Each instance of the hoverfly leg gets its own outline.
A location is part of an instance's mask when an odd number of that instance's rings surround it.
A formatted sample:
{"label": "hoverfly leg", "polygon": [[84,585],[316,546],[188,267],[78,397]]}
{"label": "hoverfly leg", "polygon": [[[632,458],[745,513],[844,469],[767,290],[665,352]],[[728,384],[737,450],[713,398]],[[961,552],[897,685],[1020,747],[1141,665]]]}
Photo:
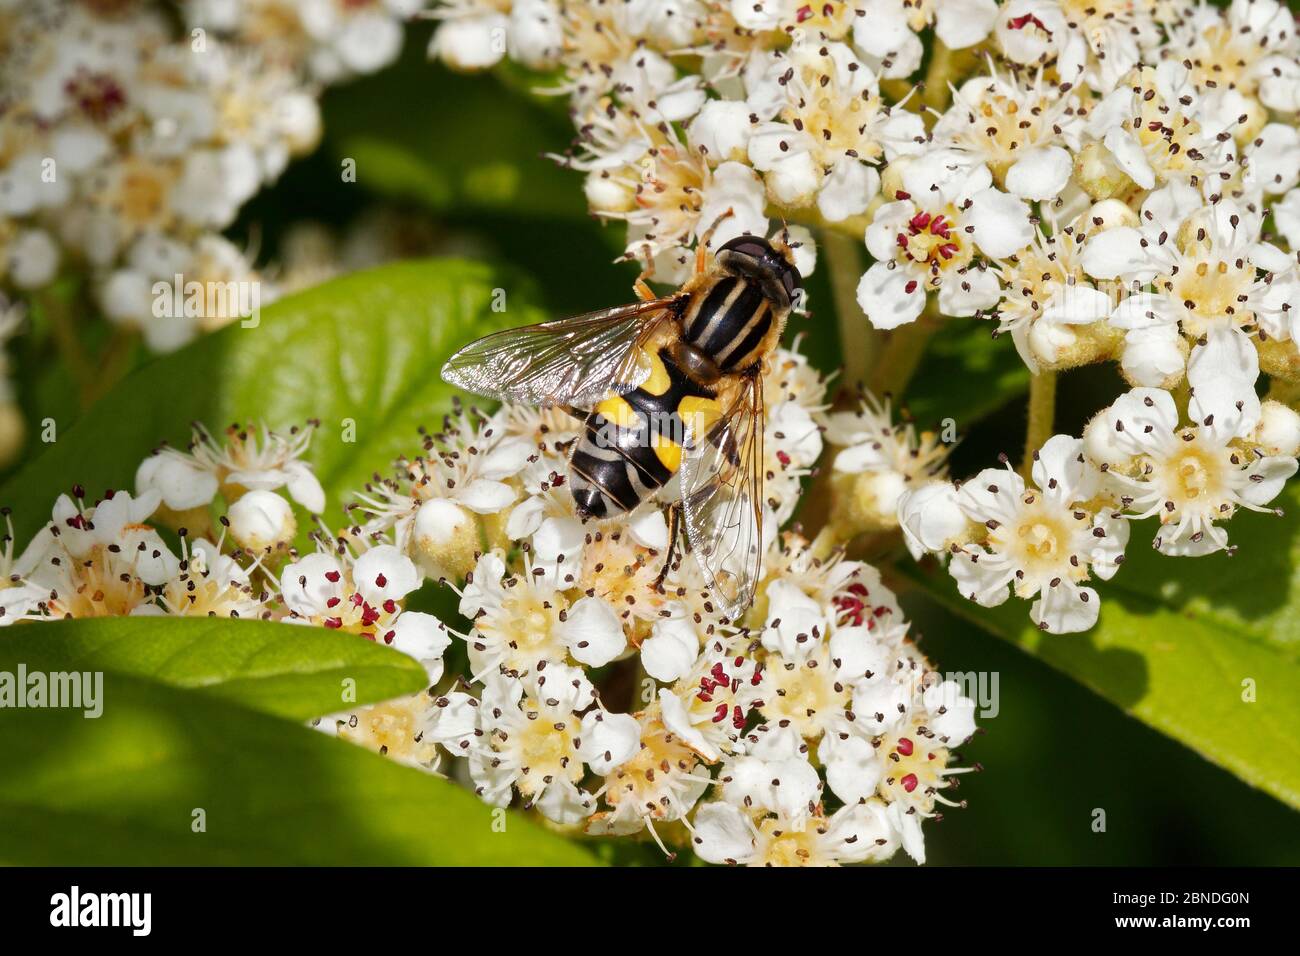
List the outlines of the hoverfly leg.
{"label": "hoverfly leg", "polygon": [[652,301],[658,297],[648,284],[655,274],[655,264],[650,248],[647,244],[643,249],[643,270],[634,282],[634,290],[639,299],[646,301]]}
{"label": "hoverfly leg", "polygon": [[668,520],[669,528],[668,536],[669,540],[668,548],[663,566],[653,585],[655,591],[662,593],[664,581],[672,568],[677,556],[677,547],[681,529],[681,503],[677,502],[669,506]]}
{"label": "hoverfly leg", "polygon": [[726,219],[735,214],[733,208],[729,208],[713,221],[699,238],[696,251],[695,275],[702,275],[707,269],[707,262],[710,252],[709,245],[718,226]]}

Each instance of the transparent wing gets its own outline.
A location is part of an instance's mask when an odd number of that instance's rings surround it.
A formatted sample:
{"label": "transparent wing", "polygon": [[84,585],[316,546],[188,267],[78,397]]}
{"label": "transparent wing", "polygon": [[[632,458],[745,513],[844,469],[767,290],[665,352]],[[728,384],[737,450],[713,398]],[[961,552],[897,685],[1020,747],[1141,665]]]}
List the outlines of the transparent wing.
{"label": "transparent wing", "polygon": [[762,556],[763,435],[764,431],[762,380],[755,374],[746,381],[733,403],[716,421],[703,425],[703,435],[693,436],[681,467],[683,514],[690,544],[710,586],[728,618],[736,619],[750,607],[761,574]]}
{"label": "transparent wing", "polygon": [[638,346],[650,338],[668,313],[673,298],[663,298],[602,310],[575,317],[502,331],[472,342],[454,354],[441,369],[444,381],[476,394],[533,405],[589,407],[610,391],[625,392],[642,383],[650,370],[638,360]]}

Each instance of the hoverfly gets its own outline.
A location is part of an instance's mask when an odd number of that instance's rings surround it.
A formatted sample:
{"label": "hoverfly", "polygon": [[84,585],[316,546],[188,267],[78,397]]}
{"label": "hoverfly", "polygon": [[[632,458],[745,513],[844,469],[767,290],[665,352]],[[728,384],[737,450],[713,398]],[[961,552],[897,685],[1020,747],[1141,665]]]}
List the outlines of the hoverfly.
{"label": "hoverfly", "polygon": [[727,616],[734,620],[750,606],[761,574],[764,461],[763,371],[801,294],[801,278],[787,243],[744,234],[725,243],[710,260],[705,239],[699,243],[693,276],[673,294],[657,298],[646,283],[650,268],[635,281],[639,302],[574,317],[499,332],[475,341],[454,354],[442,369],[443,380],[471,392],[496,399],[565,409],[585,422],[569,457],[569,483],[581,517],[602,519],[629,511],[678,480],[670,511],[670,542],[666,573],[683,523],[691,549]]}

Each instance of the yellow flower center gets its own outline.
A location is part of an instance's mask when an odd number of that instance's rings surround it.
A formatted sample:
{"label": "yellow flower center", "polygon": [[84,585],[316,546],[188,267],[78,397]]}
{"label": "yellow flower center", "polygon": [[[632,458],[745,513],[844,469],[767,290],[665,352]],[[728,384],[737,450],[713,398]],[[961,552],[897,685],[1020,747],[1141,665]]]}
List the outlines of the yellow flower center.
{"label": "yellow flower center", "polygon": [[788,721],[805,739],[814,740],[821,737],[835,715],[845,713],[851,706],[851,688],[838,681],[835,668],[826,649],[812,652],[804,661],[789,661],[777,654],[769,655],[764,668],[764,715],[772,722]]}

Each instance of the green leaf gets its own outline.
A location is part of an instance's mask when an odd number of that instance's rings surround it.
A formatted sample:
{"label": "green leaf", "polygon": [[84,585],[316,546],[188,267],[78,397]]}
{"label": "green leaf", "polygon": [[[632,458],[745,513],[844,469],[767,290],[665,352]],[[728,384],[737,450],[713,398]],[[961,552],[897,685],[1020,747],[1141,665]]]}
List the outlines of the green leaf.
{"label": "green leaf", "polygon": [[108,672],[103,686],[104,710],[97,720],[70,709],[20,709],[6,712],[0,750],[0,862],[25,865],[587,865],[595,860],[581,847],[510,812],[501,817],[466,790],[321,733],[211,697]]}
{"label": "green leaf", "polygon": [[550,110],[524,93],[509,89],[493,75],[465,76],[426,61],[421,51],[411,51],[396,67],[333,90],[322,101],[330,149],[339,163],[354,160],[357,184],[391,199],[412,200],[435,212],[496,212],[552,218],[583,219],[587,215],[580,173],[561,168],[544,154],[562,154],[575,134],[563,110]]}
{"label": "green leaf", "polygon": [[403,654],[360,637],[313,627],[223,618],[173,618],[131,617],[52,622],[11,627],[0,633],[0,669],[13,671],[17,664],[40,658],[48,669],[68,671],[110,671],[145,678],[179,688],[193,689],[288,719],[306,720],[344,709],[344,680],[352,694],[346,704],[366,705],[417,692],[427,686],[426,672],[417,662]]}
{"label": "green leaf", "polygon": [[[204,421],[215,431],[229,422],[262,422],[281,430],[315,417],[322,421],[308,455],[334,509],[377,470],[386,472],[394,457],[419,449],[418,425],[438,426],[456,392],[438,377],[443,361],[467,340],[504,326],[540,321],[544,316],[531,305],[531,288],[516,275],[482,264],[453,260],[404,262],[344,277],[268,305],[255,328],[234,324],[139,369],[120,384],[0,490],[0,503],[13,507],[16,538],[22,544],[48,519],[55,495],[80,482],[94,499],[107,488],[131,488],[139,462],[163,439],[184,448],[192,421]],[[493,310],[494,302],[504,302],[504,311]]]}
{"label": "green leaf", "polygon": [[1113,581],[1095,584],[1102,600],[1099,623],[1090,633],[1052,636],[1039,631],[1028,621],[1029,603],[1012,599],[999,608],[985,609],[961,598],[946,571],[911,567],[905,573],[951,609],[1068,674],[1134,716],[1195,750],[1207,759],[1292,806],[1300,808],[1300,573],[1300,490],[1290,486],[1279,502],[1287,511],[1285,519],[1241,511],[1229,524],[1231,539],[1240,547],[1235,557],[1168,558],[1152,550],[1149,543],[1157,525],[1151,521],[1134,523],[1127,561]]}

